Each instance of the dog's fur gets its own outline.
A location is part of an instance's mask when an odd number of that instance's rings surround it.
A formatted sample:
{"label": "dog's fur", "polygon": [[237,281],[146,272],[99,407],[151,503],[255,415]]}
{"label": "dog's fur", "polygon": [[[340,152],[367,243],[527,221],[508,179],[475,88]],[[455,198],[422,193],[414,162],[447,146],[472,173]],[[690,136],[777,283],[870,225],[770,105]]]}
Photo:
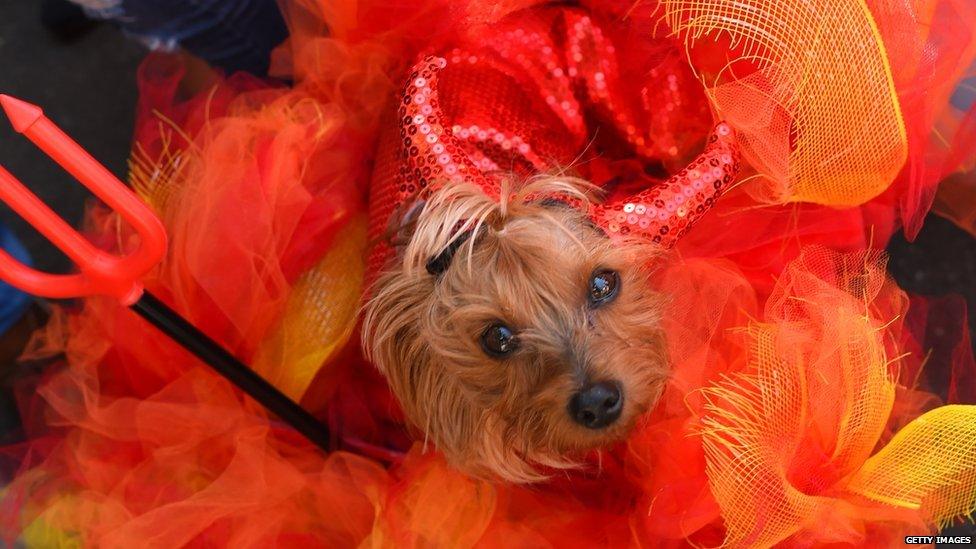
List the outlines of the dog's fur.
{"label": "dog's fur", "polygon": [[[546,477],[547,470],[575,467],[584,452],[622,438],[640,415],[657,401],[667,376],[666,353],[660,325],[660,297],[649,287],[650,264],[657,250],[643,241],[613,242],[590,224],[582,210],[526,199],[532,196],[567,195],[583,201],[591,200],[592,190],[586,183],[560,177],[541,177],[492,199],[475,186],[449,184],[428,198],[416,218],[403,221],[402,246],[393,265],[377,279],[365,309],[363,339],[368,354],[387,377],[409,420],[427,436],[457,469],[482,477],[529,483]],[[600,431],[574,424],[566,404],[585,383],[612,380],[621,385],[624,402],[620,419]],[[487,355],[478,343],[483,330],[497,320],[515,329],[520,346],[514,355],[499,359]],[[598,269],[616,269],[621,281],[617,297],[596,309],[587,304],[589,278]],[[444,272],[432,275],[424,266],[463,233],[458,227],[473,230]]]}

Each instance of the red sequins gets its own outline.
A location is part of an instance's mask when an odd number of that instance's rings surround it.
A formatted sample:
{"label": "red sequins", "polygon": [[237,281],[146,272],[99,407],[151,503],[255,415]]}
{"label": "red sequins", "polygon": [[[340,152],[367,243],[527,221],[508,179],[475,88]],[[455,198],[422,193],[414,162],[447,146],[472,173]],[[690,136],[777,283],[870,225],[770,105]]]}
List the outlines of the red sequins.
{"label": "red sequins", "polygon": [[[493,26],[490,39],[460,44],[438,56],[426,56],[411,69],[398,106],[395,133],[382,140],[370,202],[382,219],[373,219],[373,237],[388,229],[389,217],[397,207],[448,183],[469,182],[480,186],[490,197],[499,197],[501,179],[513,173],[522,178],[559,169],[578,161],[582,152],[601,156],[593,141],[598,136],[621,156],[673,168],[675,161],[690,157],[687,143],[704,135],[699,112],[706,105],[699,84],[677,54],[664,56],[654,67],[640,72],[642,79],[624,73],[611,34],[578,9],[550,8],[505,20]],[[730,129],[721,124],[711,137],[705,152],[683,171],[663,182],[645,178],[651,187],[620,203],[591,206],[590,216],[611,235],[643,235],[668,247],[699,218],[734,177],[739,163]],[[632,73],[635,66],[633,58],[625,58]],[[580,201],[569,201],[571,207],[582,208]]]}
{"label": "red sequins", "polygon": [[638,234],[669,248],[707,211],[714,201],[731,183],[739,170],[739,156],[731,128],[722,122],[715,129],[708,141],[705,151],[686,168],[660,185],[637,194],[619,202],[593,206],[590,214],[596,224],[604,228],[610,236]]}
{"label": "red sequins", "polygon": [[439,71],[447,66],[446,58],[428,57],[415,66],[404,92],[399,110],[402,165],[397,181],[401,203],[426,190],[433,183],[439,184],[457,183],[463,181],[478,184],[493,196],[498,196],[499,188],[497,182],[484,175],[484,171],[494,166],[489,159],[482,158],[477,164],[465,151],[455,133],[455,128],[448,126],[439,102],[437,82]]}

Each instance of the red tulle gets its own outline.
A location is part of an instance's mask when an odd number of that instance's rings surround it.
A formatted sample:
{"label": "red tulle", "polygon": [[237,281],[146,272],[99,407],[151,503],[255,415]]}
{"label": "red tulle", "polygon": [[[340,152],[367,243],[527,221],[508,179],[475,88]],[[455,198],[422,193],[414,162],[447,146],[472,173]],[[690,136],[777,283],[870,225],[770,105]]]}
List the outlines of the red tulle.
{"label": "red tulle", "polygon": [[[52,320],[33,340],[25,356],[51,364],[46,373],[18,393],[29,441],[0,452],[0,466],[11,481],[1,496],[0,525],[5,541],[33,545],[156,546],[717,546],[730,539],[775,539],[787,545],[889,546],[946,518],[924,505],[911,509],[880,504],[865,495],[878,486],[860,452],[886,449],[915,418],[948,403],[976,403],[976,376],[963,301],[909,297],[884,276],[879,251],[899,226],[916,233],[940,179],[972,164],[972,115],[947,111],[948,94],[974,53],[973,10],[965,1],[867,2],[884,40],[908,136],[908,163],[886,193],[858,207],[757,203],[744,182],[726,195],[679,244],[656,280],[669,305],[664,322],[674,371],[660,402],[624,443],[590,455],[585,468],[531,487],[474,480],[460,475],[406,426],[390,390],[360,352],[353,304],[362,290],[367,242],[364,216],[379,134],[387,112],[417,55],[484,36],[486,26],[540,2],[406,2],[298,0],[283,4],[293,37],[274,55],[274,74],[294,80],[290,88],[237,74],[187,101],[176,97],[182,69],[171,57],[150,56],[139,71],[140,96],[131,181],[162,217],[173,242],[166,262],[146,282],[149,289],[328,423],[344,451],[325,456],[131,312],[104,298],[56,309]],[[736,434],[745,421],[724,425],[739,393],[762,368],[804,361],[825,380],[843,379],[841,364],[866,364],[893,377],[890,410],[882,397],[862,402],[882,418],[874,439],[861,433],[854,451],[840,432],[837,406],[861,401],[828,382],[816,389],[837,398],[806,399],[809,411],[790,440],[800,451],[786,457],[777,445],[760,446],[771,457],[755,469],[802,494],[781,498],[802,509],[805,521],[773,523],[782,493],[751,489],[750,476],[731,488],[723,484],[722,440],[704,427],[709,419]],[[583,2],[599,23],[611,29],[624,75],[685,61],[682,45],[657,21],[658,4]],[[681,161],[693,156],[710,124],[705,96],[688,68],[678,90],[688,100],[671,119],[668,145]],[[621,193],[650,179],[635,157],[586,157],[578,170],[595,179],[621,177]],[[97,207],[89,212],[89,234],[105,249],[125,250],[131,236],[114,216]],[[760,509],[755,515],[756,532],[737,532],[737,509]],[[755,359],[769,333],[780,361]],[[826,334],[851,338],[845,350]],[[830,505],[807,505],[811,495],[828,499]]]}

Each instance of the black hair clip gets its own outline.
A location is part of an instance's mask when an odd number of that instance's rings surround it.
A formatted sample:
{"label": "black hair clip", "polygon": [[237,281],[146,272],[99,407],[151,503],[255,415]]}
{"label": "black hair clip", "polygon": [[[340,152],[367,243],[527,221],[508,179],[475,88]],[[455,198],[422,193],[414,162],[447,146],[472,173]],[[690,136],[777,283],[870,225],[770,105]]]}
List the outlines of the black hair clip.
{"label": "black hair clip", "polygon": [[436,256],[432,257],[426,264],[426,269],[431,275],[438,276],[449,268],[454,256],[461,245],[469,239],[472,235],[474,229],[470,229],[460,234],[441,252]]}
{"label": "black hair clip", "polygon": [[547,197],[538,202],[539,204],[545,208],[568,209],[572,208],[571,204],[566,200],[561,198],[555,197]]}

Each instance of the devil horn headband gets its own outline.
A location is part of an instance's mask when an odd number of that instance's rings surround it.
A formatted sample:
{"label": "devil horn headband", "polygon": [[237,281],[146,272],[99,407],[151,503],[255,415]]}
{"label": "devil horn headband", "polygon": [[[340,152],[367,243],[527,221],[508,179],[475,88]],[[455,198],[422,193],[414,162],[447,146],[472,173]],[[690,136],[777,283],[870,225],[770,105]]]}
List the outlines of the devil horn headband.
{"label": "devil horn headband", "polygon": [[[627,237],[643,237],[666,248],[672,247],[685,232],[710,209],[719,195],[727,188],[738,173],[739,155],[732,130],[727,123],[719,123],[709,137],[704,151],[686,167],[667,180],[641,192],[612,202],[591,205],[587,213],[592,222],[612,238]],[[428,57],[416,65],[404,92],[399,110],[401,124],[400,133],[404,153],[400,194],[404,199],[430,192],[437,186],[461,182],[474,183],[490,196],[497,198],[501,191],[499,182],[477,166],[464,144],[445,119],[438,95],[438,73],[448,64],[444,58]],[[427,267],[435,275],[447,268],[451,259],[441,253]],[[520,154],[517,148],[512,148],[511,155]]]}

